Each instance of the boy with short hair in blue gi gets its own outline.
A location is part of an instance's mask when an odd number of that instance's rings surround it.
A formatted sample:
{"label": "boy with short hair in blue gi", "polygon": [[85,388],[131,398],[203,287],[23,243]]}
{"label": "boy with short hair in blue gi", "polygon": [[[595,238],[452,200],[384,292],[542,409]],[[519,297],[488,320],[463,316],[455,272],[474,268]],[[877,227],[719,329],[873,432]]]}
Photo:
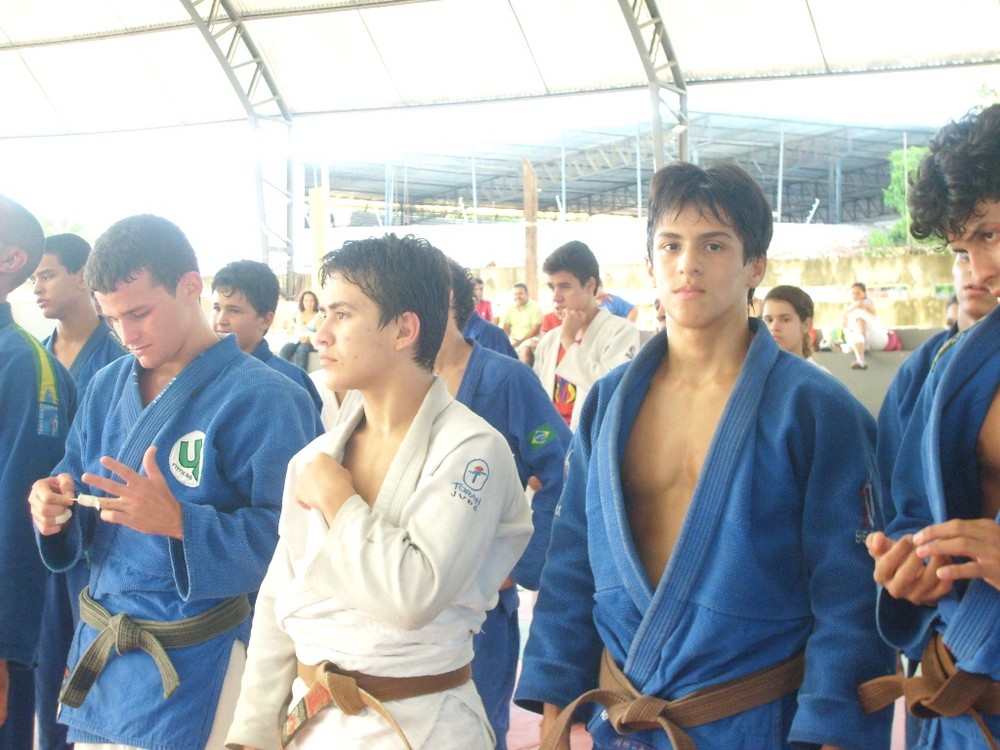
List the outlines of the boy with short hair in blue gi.
{"label": "boy with short hair in blue gi", "polygon": [[747,314],[753,291],[763,278],[773,219],[766,198],[750,177],[732,163],[703,168],[679,162],[654,174],[650,194],[647,267],[666,313],[666,330],[649,341],[632,361],[599,380],[587,399],[569,452],[566,484],[557,511],[515,701],[544,715],[543,732],[553,729],[543,748],[567,747],[568,722],[581,698],[606,704],[609,710],[589,713],[595,749],[697,748],[704,750],[817,746],[867,750],[889,747],[890,712],[865,717],[855,693],[860,682],[892,672],[892,656],[875,631],[872,569],[863,538],[878,525],[874,469],[874,420],[834,378],[816,377],[813,364],[780,350],[761,321]]}
{"label": "boy with short hair in blue gi", "polygon": [[217,272],[212,281],[212,322],[214,330],[220,335],[234,334],[241,349],[292,380],[308,392],[318,411],[322,412],[323,402],[314,382],[302,368],[289,361],[274,355],[264,337],[272,325],[280,293],[279,283],[276,275],[265,263],[249,260],[239,260],[228,264]]}
{"label": "boy with short hair in blue gi", "polygon": [[[883,692],[871,694],[873,707],[905,691],[907,705],[922,721],[916,749],[997,748],[1000,741],[1000,522],[1000,315],[996,309],[977,324],[951,339],[931,369],[901,440],[892,480],[892,498],[896,516],[884,534],[871,535],[869,549],[876,562],[876,580],[880,585],[877,622],[885,639],[913,660],[921,659],[920,677],[882,681]],[[910,191],[911,233],[918,238],[937,238],[970,264],[972,281],[1000,297],[1000,103],[946,125],[931,142]]]}
{"label": "boy with short hair in blue gi", "polygon": [[64,443],[77,404],[76,389],[69,372],[30,334],[14,322],[8,295],[30,276],[42,256],[45,238],[38,220],[18,203],[0,195],[0,349],[4,353],[0,358],[0,750],[21,750],[32,747],[34,719],[34,665],[45,593],[45,569],[34,548],[27,497],[33,481],[53,468],[62,455]]}
{"label": "boy with short hair in blue gi", "polygon": [[318,433],[316,409],[303,389],[289,388],[287,379],[240,350],[233,336],[222,340],[213,332],[201,307],[202,280],[193,248],[177,226],[157,216],[139,215],[118,221],[97,240],[84,274],[104,313],[132,354],[102,369],[91,382],[66,444],[66,455],[51,477],[35,482],[30,499],[41,557],[52,570],[66,570],[88,551],[93,561],[88,589],[81,594],[81,620],[70,652],[69,677],[60,696],[61,717],[78,749],[114,744],[132,747],[196,750],[221,748],[232,714],[250,628],[250,597],[258,588],[276,541],[281,488],[288,459]]}

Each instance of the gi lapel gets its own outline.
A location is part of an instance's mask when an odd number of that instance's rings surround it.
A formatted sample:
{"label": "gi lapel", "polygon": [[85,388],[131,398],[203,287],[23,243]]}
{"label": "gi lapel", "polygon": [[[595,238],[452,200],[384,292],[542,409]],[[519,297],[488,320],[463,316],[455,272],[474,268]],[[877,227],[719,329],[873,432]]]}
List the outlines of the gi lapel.
{"label": "gi lapel", "polygon": [[760,322],[752,319],[749,324],[754,336],[742,368],[718,424],[697,483],[679,536],[666,568],[645,610],[643,620],[630,647],[624,668],[636,686],[642,688],[652,677],[659,660],[663,641],[675,628],[713,545],[719,520],[726,504],[745,493],[749,477],[744,475],[748,462],[752,462],[753,446],[749,444],[756,426],[758,409],[767,381],[767,377],[779,355],[778,347]]}

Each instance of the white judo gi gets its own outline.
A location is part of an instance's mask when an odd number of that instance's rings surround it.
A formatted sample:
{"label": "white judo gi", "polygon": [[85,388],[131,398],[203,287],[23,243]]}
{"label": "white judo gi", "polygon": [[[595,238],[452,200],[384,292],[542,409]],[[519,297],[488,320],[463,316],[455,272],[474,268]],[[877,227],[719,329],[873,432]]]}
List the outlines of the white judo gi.
{"label": "white judo gi", "polygon": [[[301,451],[289,465],[279,530],[280,541],[258,597],[241,695],[227,743],[268,749],[278,747],[279,721],[290,690],[296,702],[306,689],[296,675],[296,659],[309,665],[329,660],[343,669],[396,677],[441,674],[467,665],[472,659],[472,637],[497,601],[497,591],[525,549],[532,530],[530,510],[523,493],[508,444],[492,427],[450,396],[443,380],[436,378],[395,456],[372,508],[356,494],[346,502],[329,526],[320,511],[302,509],[293,498],[292,489],[305,464],[321,451],[341,461],[346,443],[363,416],[361,399],[345,401],[338,425]],[[471,680],[455,690],[386,703],[415,750],[424,747],[492,748],[492,732]],[[384,719],[368,709],[352,718],[331,704],[308,723],[290,747],[399,748],[402,742]]]}
{"label": "white judo gi", "polygon": [[557,375],[577,387],[570,428],[575,431],[583,404],[593,384],[601,377],[616,367],[632,359],[638,350],[640,342],[639,331],[632,323],[601,308],[588,326],[581,340],[568,348],[561,362],[557,362],[560,346],[560,328],[551,329],[541,339],[536,347],[534,369],[547,393],[552,398]]}

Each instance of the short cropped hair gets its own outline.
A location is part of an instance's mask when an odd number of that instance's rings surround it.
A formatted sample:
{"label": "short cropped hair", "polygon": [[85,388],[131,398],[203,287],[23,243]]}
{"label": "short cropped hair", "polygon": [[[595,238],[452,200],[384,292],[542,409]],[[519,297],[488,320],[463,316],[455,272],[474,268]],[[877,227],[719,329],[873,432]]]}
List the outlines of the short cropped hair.
{"label": "short cropped hair", "polygon": [[563,271],[568,272],[578,279],[581,285],[586,285],[590,278],[595,278],[595,291],[600,282],[600,274],[598,261],[589,247],[585,243],[578,241],[570,241],[560,246],[547,257],[543,264],[543,272],[548,275]]}
{"label": "short cropped hair", "polygon": [[474,285],[484,285],[484,282],[482,278],[478,277],[474,277],[473,276],[472,281]]}
{"label": "short cropped hair", "polygon": [[762,190],[750,176],[737,165],[727,162],[716,163],[704,169],[692,164],[679,162],[667,166],[656,172],[651,179],[647,224],[647,252],[652,261],[654,246],[654,234],[664,215],[670,212],[678,213],[688,206],[695,206],[704,216],[707,211],[717,220],[731,227],[743,243],[745,264],[759,257],[765,257],[773,234],[773,220],[771,208]]}
{"label": "short cropped hair", "polygon": [[863,293],[867,294],[867,287],[863,282],[857,281],[852,284],[852,288],[859,288]]}
{"label": "short cropped hair", "polygon": [[339,275],[356,286],[377,305],[381,313],[380,325],[384,327],[405,312],[413,312],[420,321],[420,331],[414,358],[418,365],[431,372],[443,338],[450,310],[449,293],[451,284],[448,264],[443,253],[424,239],[409,235],[400,238],[390,233],[382,237],[348,242],[323,257],[319,273],[321,287],[332,275]]}
{"label": "short cropped hair", "polygon": [[182,276],[190,272],[200,272],[193,247],[179,227],[165,218],[148,214],[129,217],[116,222],[97,239],[85,269],[85,279],[91,290],[104,294],[112,293],[119,285],[130,283],[144,270],[148,273],[153,284],[162,286],[173,296]]}
{"label": "short cropped hair", "polygon": [[474,288],[475,280],[468,269],[450,257],[447,260],[450,273],[452,300],[452,305],[457,326],[462,329],[475,310],[475,301]]}
{"label": "short cropped hair", "polygon": [[251,260],[240,260],[228,264],[217,272],[212,281],[212,292],[218,291],[227,296],[237,292],[242,293],[259,317],[275,311],[280,293],[278,278],[267,264]]}
{"label": "short cropped hair", "polygon": [[54,254],[61,265],[71,274],[76,273],[84,267],[91,251],[91,246],[84,238],[72,233],[63,233],[50,236],[45,241],[44,254]]}
{"label": "short cropped hair", "polygon": [[33,274],[42,256],[45,242],[43,229],[35,216],[18,203],[0,194],[0,245],[7,247],[17,247],[27,255],[27,262],[18,275],[11,277],[11,288],[19,286]]}
{"label": "short cropped hair", "polygon": [[523,289],[526,293],[528,292],[528,288],[525,282],[516,282],[512,285],[512,289],[515,288],[519,288]]}
{"label": "short cropped hair", "polygon": [[937,239],[946,244],[951,236],[962,236],[980,201],[1000,201],[1000,104],[995,104],[984,109],[971,111],[960,120],[948,123],[930,140],[928,152],[911,178],[908,200],[910,212],[910,233],[917,239]]}

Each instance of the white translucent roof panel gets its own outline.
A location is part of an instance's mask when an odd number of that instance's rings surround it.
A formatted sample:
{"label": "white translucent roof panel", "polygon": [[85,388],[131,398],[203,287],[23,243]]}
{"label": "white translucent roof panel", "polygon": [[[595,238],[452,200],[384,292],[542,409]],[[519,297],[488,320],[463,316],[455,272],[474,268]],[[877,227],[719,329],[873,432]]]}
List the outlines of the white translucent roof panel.
{"label": "white translucent roof panel", "polygon": [[130,29],[152,28],[189,21],[190,17],[177,0],[73,0],[4,0],[0,13],[0,36],[16,44],[37,43],[41,41],[89,37]]}
{"label": "white translucent roof panel", "polygon": [[0,69],[22,67],[22,74],[14,79],[20,89],[25,89],[25,75],[34,83],[37,95],[27,94],[0,119],[0,135],[29,134],[33,135],[126,130],[233,119],[246,116],[220,66],[199,33],[194,29],[108,38],[99,43],[79,42],[39,46],[16,52],[0,52]]}
{"label": "white translucent roof panel", "polygon": [[[618,0],[329,0],[229,0],[242,17],[249,37],[293,115],[538,96],[645,86],[645,74]],[[246,114],[220,63],[179,0],[4,0],[0,5],[0,77],[11,106],[0,120],[0,137],[131,129],[245,118]],[[919,0],[658,0],[658,6],[687,84],[1000,61],[1000,2],[991,0]],[[242,84],[255,72],[252,64],[235,72]],[[223,6],[202,1],[199,12]]]}

